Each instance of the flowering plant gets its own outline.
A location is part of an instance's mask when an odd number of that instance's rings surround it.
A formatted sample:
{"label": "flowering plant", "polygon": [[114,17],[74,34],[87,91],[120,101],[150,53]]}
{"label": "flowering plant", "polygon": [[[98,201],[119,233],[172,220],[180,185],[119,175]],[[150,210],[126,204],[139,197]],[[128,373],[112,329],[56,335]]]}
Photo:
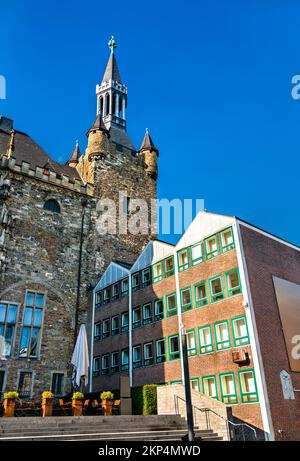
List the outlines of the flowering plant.
{"label": "flowering plant", "polygon": [[50,391],[44,391],[42,394],[42,398],[45,399],[49,399],[54,397],[54,394]]}
{"label": "flowering plant", "polygon": [[110,391],[105,391],[100,394],[100,398],[103,400],[112,400],[114,398],[114,394]]}
{"label": "flowering plant", "polygon": [[17,399],[19,397],[19,393],[15,391],[12,391],[4,393],[4,399]]}
{"label": "flowering plant", "polygon": [[84,394],[81,392],[74,392],[72,398],[73,399],[82,399],[84,398]]}

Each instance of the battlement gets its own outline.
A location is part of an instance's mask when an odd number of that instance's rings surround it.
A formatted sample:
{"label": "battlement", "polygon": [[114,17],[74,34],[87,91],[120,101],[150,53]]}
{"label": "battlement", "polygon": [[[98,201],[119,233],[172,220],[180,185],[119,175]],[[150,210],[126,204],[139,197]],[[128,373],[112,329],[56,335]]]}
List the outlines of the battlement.
{"label": "battlement", "polygon": [[94,195],[94,189],[93,185],[89,184],[83,184],[80,180],[76,179],[72,179],[67,175],[54,172],[49,169],[36,166],[33,170],[28,162],[22,161],[21,165],[17,164],[15,158],[8,158],[4,156],[0,160],[0,168],[8,169],[16,173],[22,174],[31,178],[45,182],[59,187],[63,187],[73,191],[92,196]]}

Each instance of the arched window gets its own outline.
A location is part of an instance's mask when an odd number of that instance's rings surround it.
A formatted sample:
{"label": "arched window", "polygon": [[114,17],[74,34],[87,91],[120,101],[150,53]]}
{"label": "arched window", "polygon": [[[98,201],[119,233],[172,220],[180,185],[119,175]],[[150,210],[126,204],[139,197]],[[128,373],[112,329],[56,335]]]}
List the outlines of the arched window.
{"label": "arched window", "polygon": [[59,213],[60,213],[60,206],[58,202],[54,199],[49,199],[44,203],[44,207],[43,208],[48,211]]}

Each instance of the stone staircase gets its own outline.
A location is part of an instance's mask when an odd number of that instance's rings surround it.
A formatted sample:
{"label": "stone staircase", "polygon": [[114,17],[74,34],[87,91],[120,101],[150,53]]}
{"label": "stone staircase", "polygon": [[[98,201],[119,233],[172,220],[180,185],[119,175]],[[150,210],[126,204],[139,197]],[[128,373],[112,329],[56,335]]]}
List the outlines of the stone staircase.
{"label": "stone staircase", "polygon": [[[187,434],[186,421],[180,415],[153,415],[151,416],[114,416],[110,417],[96,416],[89,416],[73,417],[69,416],[55,417],[28,417],[0,418],[0,441],[35,441],[116,441],[120,440],[125,442],[136,441],[180,441],[182,437]],[[224,439],[212,430],[200,430],[195,427],[195,433],[196,437],[200,437],[205,441],[215,441]]]}

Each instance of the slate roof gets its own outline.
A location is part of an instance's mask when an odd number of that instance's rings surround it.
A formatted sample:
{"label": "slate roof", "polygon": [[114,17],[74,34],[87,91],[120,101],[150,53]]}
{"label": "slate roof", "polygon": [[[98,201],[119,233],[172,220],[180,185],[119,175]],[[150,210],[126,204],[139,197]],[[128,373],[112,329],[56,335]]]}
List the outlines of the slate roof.
{"label": "slate roof", "polygon": [[118,146],[118,145],[126,147],[126,148],[131,150],[133,155],[137,152],[135,148],[131,142],[127,133],[123,129],[116,127],[112,125],[110,128],[109,132],[111,137],[111,141]]}
{"label": "slate roof", "polygon": [[154,151],[158,153],[158,149],[156,148],[150,135],[147,128],[140,150],[142,152],[143,150],[147,150]]}
{"label": "slate roof", "polygon": [[116,82],[122,83],[119,70],[118,67],[114,53],[112,52],[110,55],[106,68],[106,69],[103,76],[102,83],[108,83],[110,79],[111,80],[118,81]]}
{"label": "slate roof", "polygon": [[[23,161],[28,162],[33,170],[36,166],[43,168],[46,164],[50,165],[50,169],[58,174],[63,174],[69,176],[71,180],[77,179],[82,181],[80,176],[76,169],[66,165],[60,164],[53,160],[31,137],[24,133],[17,130],[15,130],[14,145],[14,149],[11,156],[16,159],[16,164],[21,165]],[[10,131],[9,131],[0,127],[0,155],[6,153],[8,144],[10,139]]]}
{"label": "slate roof", "polygon": [[76,144],[69,159],[66,163],[67,165],[72,162],[73,163],[78,163],[79,159],[81,155],[79,145],[77,141]]}

